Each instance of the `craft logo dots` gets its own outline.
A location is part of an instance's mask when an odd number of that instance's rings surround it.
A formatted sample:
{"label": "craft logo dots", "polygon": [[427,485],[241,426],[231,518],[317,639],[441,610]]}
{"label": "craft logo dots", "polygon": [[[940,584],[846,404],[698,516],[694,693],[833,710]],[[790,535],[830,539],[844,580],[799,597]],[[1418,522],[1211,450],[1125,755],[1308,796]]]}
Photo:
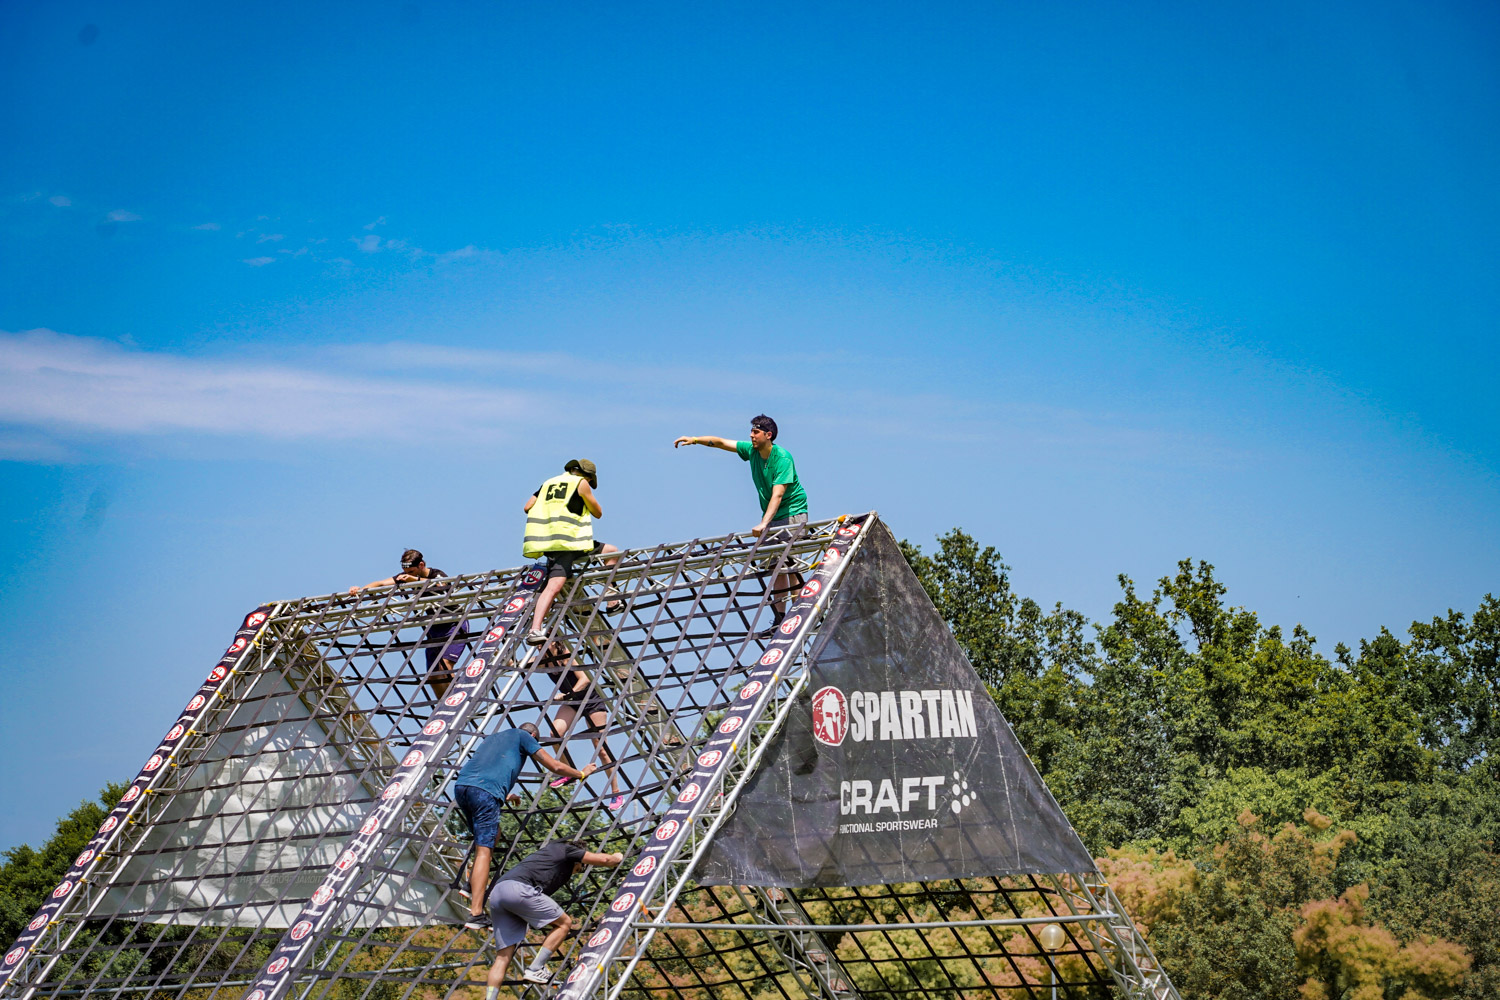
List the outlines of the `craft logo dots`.
{"label": "craft logo dots", "polygon": [[813,734],[818,741],[828,746],[840,746],[846,737],[849,726],[849,714],[846,696],[839,688],[829,686],[819,689],[812,697],[812,716]]}
{"label": "craft logo dots", "polygon": [[207,678],[207,682],[216,682],[222,680],[227,674],[226,667],[219,665],[213,668]]}
{"label": "craft logo dots", "polygon": [[243,637],[238,637],[231,645],[228,650],[229,653],[235,653],[244,649],[248,644],[248,640]]}
{"label": "craft logo dots", "polygon": [[347,850],[340,855],[335,864],[336,868],[341,871],[346,871],[355,864],[356,856],[352,850]]}
{"label": "craft logo dots", "polygon": [[99,833],[104,834],[113,830],[118,823],[118,817],[110,815],[101,826]]}
{"label": "craft logo dots", "polygon": [[521,578],[522,585],[531,586],[540,582],[542,578],[542,573],[539,569],[531,568],[524,573]]}
{"label": "craft logo dots", "polygon": [[860,524],[849,524],[839,529],[837,533],[839,536],[847,538],[857,534],[860,529]]}
{"label": "craft logo dots", "polygon": [[396,780],[386,787],[381,794],[382,800],[388,800],[400,794],[404,786],[402,781]]}
{"label": "craft logo dots", "polygon": [[524,598],[517,597],[508,602],[504,610],[509,613],[513,613],[519,611],[526,603]]}
{"label": "craft logo dots", "polygon": [[132,785],[124,794],[120,800],[122,804],[132,802],[141,794],[140,786]]}
{"label": "craft logo dots", "polygon": [[499,642],[503,637],[506,630],[504,626],[498,626],[486,633],[484,639],[485,642]]}
{"label": "craft logo dots", "polygon": [[378,816],[371,816],[361,825],[360,833],[367,836],[374,833],[378,829],[380,821]]}
{"label": "craft logo dots", "polygon": [[465,668],[465,676],[472,678],[479,676],[482,673],[485,666],[485,661],[482,658],[471,661]]}
{"label": "craft logo dots", "polygon": [[573,970],[567,978],[566,982],[571,984],[581,977],[586,970],[586,966],[580,964]]}
{"label": "craft logo dots", "polygon": [[265,992],[262,990],[254,990],[246,998],[246,1000],[264,1000],[265,996]]}

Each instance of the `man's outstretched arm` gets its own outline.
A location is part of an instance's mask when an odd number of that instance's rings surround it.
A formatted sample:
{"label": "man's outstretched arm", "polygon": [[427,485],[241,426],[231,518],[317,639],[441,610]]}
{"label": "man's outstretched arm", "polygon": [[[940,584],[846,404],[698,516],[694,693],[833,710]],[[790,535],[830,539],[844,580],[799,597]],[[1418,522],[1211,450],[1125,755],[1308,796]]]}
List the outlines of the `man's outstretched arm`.
{"label": "man's outstretched arm", "polygon": [[674,443],[674,448],[686,445],[702,445],[732,452],[736,451],[736,442],[721,437],[709,436],[683,436],[676,439]]}
{"label": "man's outstretched arm", "polygon": [[589,764],[581,771],[554,757],[546,751],[538,749],[532,756],[535,760],[547,769],[559,775],[581,780],[586,778],[597,770],[598,765],[593,763]]}
{"label": "man's outstretched arm", "polygon": [[582,862],[588,866],[615,867],[622,863],[624,859],[624,855],[620,853],[606,854],[591,852],[585,852]]}

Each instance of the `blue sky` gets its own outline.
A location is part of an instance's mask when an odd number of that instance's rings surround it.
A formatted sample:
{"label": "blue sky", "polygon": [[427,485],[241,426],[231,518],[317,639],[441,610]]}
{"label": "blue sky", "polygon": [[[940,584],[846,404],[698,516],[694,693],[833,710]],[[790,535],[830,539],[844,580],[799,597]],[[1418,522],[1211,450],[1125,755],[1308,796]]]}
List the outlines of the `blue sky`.
{"label": "blue sky", "polygon": [[58,814],[108,781],[132,774],[252,605],[384,577],[407,545],[453,573],[518,563],[521,500],[574,455],[600,463],[601,536],[627,546],[748,528],[758,515],[745,468],[728,455],[669,447],[678,433],[740,435],[762,409],[779,420],[818,516],[878,508],[900,536],[924,542],[956,524],[1002,550],[1021,593],[1107,616],[1122,572],[1148,584],[1188,555],[1215,563],[1233,601],[1285,626],[1306,623],[1324,649],[1477,602],[1496,587],[1500,553],[1500,423],[1495,409],[1500,150],[1500,23],[1489,4],[1264,5],[1232,12],[1195,5],[793,5],[374,3],[308,4],[50,3],[0,6],[0,531],[12,565],[0,586],[0,743],[6,768],[0,847],[42,839]]}

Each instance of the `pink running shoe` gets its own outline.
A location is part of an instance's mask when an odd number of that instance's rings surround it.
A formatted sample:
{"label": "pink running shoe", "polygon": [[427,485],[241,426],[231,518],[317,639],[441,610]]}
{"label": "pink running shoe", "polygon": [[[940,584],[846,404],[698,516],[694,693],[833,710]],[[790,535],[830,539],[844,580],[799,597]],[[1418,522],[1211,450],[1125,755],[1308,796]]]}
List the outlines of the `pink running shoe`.
{"label": "pink running shoe", "polygon": [[549,787],[556,789],[561,788],[571,783],[574,779],[568,776],[561,776],[549,782]]}
{"label": "pink running shoe", "polygon": [[622,794],[616,795],[607,802],[607,808],[612,812],[620,810],[626,802],[626,796]]}

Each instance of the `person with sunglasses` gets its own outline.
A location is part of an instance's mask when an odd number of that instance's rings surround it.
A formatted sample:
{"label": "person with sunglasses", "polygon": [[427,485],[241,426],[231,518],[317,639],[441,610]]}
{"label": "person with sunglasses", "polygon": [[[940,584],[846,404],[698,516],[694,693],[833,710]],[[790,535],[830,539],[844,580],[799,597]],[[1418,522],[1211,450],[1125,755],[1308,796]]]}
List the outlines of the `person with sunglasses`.
{"label": "person with sunglasses", "polygon": [[[452,670],[467,648],[468,631],[463,619],[431,624],[424,629],[422,644],[424,648],[427,670],[425,679],[439,700],[444,696],[452,680]],[[449,585],[435,582],[447,575],[442,570],[427,566],[422,552],[409,548],[401,554],[401,571],[390,577],[362,585],[351,586],[348,592],[352,594],[383,587],[421,584],[418,594],[445,591]],[[453,608],[444,610],[456,613],[461,609]]]}

